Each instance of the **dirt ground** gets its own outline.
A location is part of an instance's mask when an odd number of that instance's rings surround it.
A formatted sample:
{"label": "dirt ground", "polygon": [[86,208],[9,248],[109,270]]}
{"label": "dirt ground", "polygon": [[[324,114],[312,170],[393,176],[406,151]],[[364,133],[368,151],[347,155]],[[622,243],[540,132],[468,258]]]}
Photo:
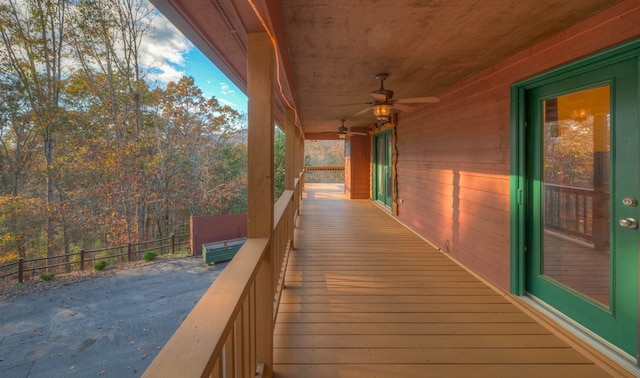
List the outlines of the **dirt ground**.
{"label": "dirt ground", "polygon": [[46,282],[37,280],[20,285],[0,286],[0,377],[67,377],[110,376],[115,377],[140,376],[222,270],[226,264],[207,265],[200,259],[188,257],[156,261],[115,268],[102,272],[85,272],[56,277],[53,281]]}

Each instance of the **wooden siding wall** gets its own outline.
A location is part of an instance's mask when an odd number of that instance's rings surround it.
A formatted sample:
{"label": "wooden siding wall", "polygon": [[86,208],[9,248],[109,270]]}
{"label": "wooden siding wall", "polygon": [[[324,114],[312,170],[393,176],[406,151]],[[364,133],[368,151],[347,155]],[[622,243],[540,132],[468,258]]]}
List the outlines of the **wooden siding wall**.
{"label": "wooden siding wall", "polygon": [[471,268],[505,289],[509,288],[509,231],[510,87],[514,83],[615,45],[640,37],[640,1],[633,0],[621,3],[556,36],[528,49],[440,94],[441,102],[436,105],[429,105],[416,112],[399,115],[397,131],[398,163],[398,212],[399,219]]}
{"label": "wooden siding wall", "polygon": [[[371,138],[368,136],[361,136],[357,135],[350,138],[350,154],[346,158],[345,176],[345,185],[347,182],[347,175],[350,176],[348,180],[349,184],[346,192],[349,199],[368,199],[370,196],[370,184],[369,180],[370,174],[370,150]],[[352,131],[361,131],[354,128]]]}

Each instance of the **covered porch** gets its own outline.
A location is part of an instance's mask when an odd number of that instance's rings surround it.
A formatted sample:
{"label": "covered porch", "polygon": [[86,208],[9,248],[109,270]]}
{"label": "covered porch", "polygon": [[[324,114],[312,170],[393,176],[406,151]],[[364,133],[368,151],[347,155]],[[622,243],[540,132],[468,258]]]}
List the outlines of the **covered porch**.
{"label": "covered porch", "polygon": [[[303,191],[299,179],[294,192],[287,191],[276,205],[276,224],[272,248],[267,239],[250,239],[208,291],[144,374],[148,377],[178,376],[227,377],[458,377],[481,376],[504,377],[632,377],[632,373],[544,316],[520,299],[487,282],[399,222],[373,200],[349,200],[342,184],[306,184]],[[284,241],[286,217],[294,217],[293,246]],[[275,293],[273,302],[263,300],[271,291]],[[275,267],[272,272],[264,268],[267,264]],[[272,369],[263,362],[273,360]]]}
{"label": "covered porch", "polygon": [[283,292],[274,330],[274,377],[450,377],[489,376],[496,377],[601,377],[627,374],[603,356],[545,321],[526,305],[483,281],[394,219],[373,202],[366,200],[348,200],[339,184],[311,184],[306,186],[295,232],[295,247],[290,255]]}
{"label": "covered porch", "polygon": [[[624,349],[615,363],[576,338],[541,306],[531,307],[525,298],[533,285],[524,280],[537,265],[525,261],[526,242],[527,225],[538,222],[527,187],[538,179],[526,169],[525,151],[539,151],[539,144],[524,145],[529,115],[543,102],[526,103],[526,94],[553,79],[572,77],[605,63],[607,67],[625,58],[631,80],[617,80],[635,84],[640,53],[640,0],[538,1],[399,1],[394,3],[329,1],[255,0],[195,1],[151,0],[248,95],[248,241],[148,368],[146,376],[210,376],[214,377],[329,376],[629,376],[637,373],[637,230],[627,232],[631,247],[622,252],[629,272],[614,277],[627,286],[622,309],[606,313],[609,328],[598,331]],[[345,194],[305,188],[305,140],[345,138]],[[285,194],[273,205],[273,125],[278,125],[286,134]],[[630,146],[637,147],[637,91],[629,90],[630,96],[619,94],[619,113],[630,118]],[[602,309],[587,303],[592,311],[588,324],[596,324]],[[636,205],[624,210],[637,218]],[[637,168],[627,181],[637,184]],[[628,315],[620,323],[612,314]]]}

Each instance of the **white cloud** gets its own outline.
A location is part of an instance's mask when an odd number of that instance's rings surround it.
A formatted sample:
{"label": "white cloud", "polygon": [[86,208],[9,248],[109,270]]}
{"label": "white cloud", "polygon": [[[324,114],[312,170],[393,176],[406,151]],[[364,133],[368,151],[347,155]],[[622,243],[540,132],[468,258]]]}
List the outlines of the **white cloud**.
{"label": "white cloud", "polygon": [[156,81],[162,84],[178,80],[186,73],[179,68],[185,66],[185,55],[194,47],[182,33],[161,14],[157,12],[150,21],[153,30],[142,40],[141,64],[149,69],[149,75],[147,79],[151,81]]}
{"label": "white cloud", "polygon": [[237,92],[227,83],[222,82],[220,83],[219,84],[220,92],[224,95],[233,95]]}
{"label": "white cloud", "polygon": [[[171,81],[176,81],[185,75],[185,57],[194,46],[171,22],[147,1],[136,1],[134,8],[141,6],[139,10],[135,10],[139,15],[148,14],[145,21],[150,27],[140,43],[140,64],[147,73],[146,79],[152,83],[163,85]],[[30,0],[16,0],[17,7],[21,10],[26,12],[26,6]],[[70,71],[76,69],[80,63],[71,58],[66,67]],[[124,49],[122,43],[116,43],[116,49]],[[7,52],[0,48],[0,58]],[[98,68],[97,63],[89,61],[90,65]],[[25,13],[21,18],[28,18]],[[122,2],[131,0],[118,0]]]}
{"label": "white cloud", "polygon": [[239,108],[239,105],[236,103],[227,99],[219,97],[216,97],[216,98],[220,104],[224,105],[237,109]]}

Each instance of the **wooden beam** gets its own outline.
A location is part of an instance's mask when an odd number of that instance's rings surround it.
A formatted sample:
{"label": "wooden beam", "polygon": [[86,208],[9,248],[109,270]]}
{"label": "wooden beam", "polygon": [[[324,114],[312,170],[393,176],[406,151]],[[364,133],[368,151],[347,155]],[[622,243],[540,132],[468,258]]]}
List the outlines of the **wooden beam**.
{"label": "wooden beam", "polygon": [[300,129],[296,127],[296,132],[297,140],[296,149],[297,163],[296,170],[298,175],[301,173],[305,165],[304,139],[304,138]]}
{"label": "wooden beam", "polygon": [[285,129],[286,141],[285,164],[285,190],[294,190],[294,179],[298,176],[299,172],[296,172],[296,160],[298,157],[296,152],[297,148],[296,147],[298,136],[296,132],[295,117],[295,112],[289,108],[286,111]]}
{"label": "wooden beam", "polygon": [[[274,113],[273,109],[274,65],[274,53],[271,40],[266,33],[249,33],[248,38],[248,179],[248,238],[271,237],[273,232],[274,196]],[[264,261],[256,277],[255,348],[255,363],[264,364],[263,377],[271,378],[273,365],[273,296],[272,267],[273,243],[270,243],[269,250],[264,257]]]}
{"label": "wooden beam", "polygon": [[273,229],[273,214],[274,192],[273,182],[274,170],[274,126],[273,113],[274,55],[271,41],[266,33],[253,33],[248,35],[248,178],[248,237],[269,237]]}

